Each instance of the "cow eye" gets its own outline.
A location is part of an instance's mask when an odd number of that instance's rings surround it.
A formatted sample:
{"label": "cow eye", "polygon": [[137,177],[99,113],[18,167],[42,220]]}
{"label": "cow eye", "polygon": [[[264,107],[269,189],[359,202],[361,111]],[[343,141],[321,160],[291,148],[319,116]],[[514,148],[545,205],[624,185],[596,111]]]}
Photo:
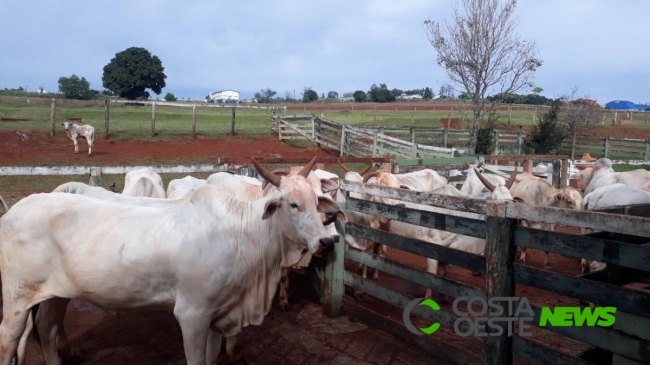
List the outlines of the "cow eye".
{"label": "cow eye", "polygon": [[295,203],[290,203],[290,207],[293,208],[298,209],[298,205]]}

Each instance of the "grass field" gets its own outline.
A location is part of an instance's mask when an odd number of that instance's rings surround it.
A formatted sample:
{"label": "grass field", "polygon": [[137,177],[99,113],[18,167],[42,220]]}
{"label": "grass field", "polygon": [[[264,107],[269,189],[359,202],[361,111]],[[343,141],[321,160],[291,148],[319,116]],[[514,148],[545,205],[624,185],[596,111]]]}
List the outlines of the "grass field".
{"label": "grass field", "polygon": [[[307,104],[302,111],[288,111],[287,114],[299,113],[314,114],[342,123],[357,125],[374,125],[423,126],[442,127],[440,120],[449,118],[460,119],[461,125],[471,119],[470,104],[447,104],[450,110],[413,111],[409,110],[334,110],[341,107],[350,108],[350,104]],[[50,100],[39,98],[28,98],[0,97],[0,117],[31,118],[39,120],[24,122],[0,122],[0,130],[9,130],[43,128],[50,128]],[[151,106],[125,106],[121,104],[110,104],[110,133],[121,139],[151,140]],[[192,108],[156,106],[156,140],[174,138],[174,135],[191,133],[192,115]],[[83,118],[83,122],[95,126],[97,133],[104,132],[104,102],[99,100],[87,101],[65,100],[57,100],[56,118]],[[197,108],[197,133],[218,137],[227,135],[230,131],[231,115],[231,108]],[[270,133],[271,111],[262,109],[236,109],[236,133],[251,136]],[[529,110],[513,110],[510,128],[516,129],[533,125],[534,107],[528,106]],[[503,110],[498,113],[502,127],[507,128],[509,114],[507,110]],[[645,126],[645,115],[633,119],[633,125]],[[613,112],[607,112],[606,121],[613,118]],[[542,106],[535,119],[539,118]],[[325,106],[333,110],[322,110]]]}

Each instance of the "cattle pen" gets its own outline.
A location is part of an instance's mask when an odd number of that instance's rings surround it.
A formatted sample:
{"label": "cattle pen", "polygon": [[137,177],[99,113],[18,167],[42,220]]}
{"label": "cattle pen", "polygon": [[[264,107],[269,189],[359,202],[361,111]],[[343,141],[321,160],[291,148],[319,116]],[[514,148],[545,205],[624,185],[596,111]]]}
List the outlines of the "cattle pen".
{"label": "cattle pen", "polygon": [[[515,253],[518,246],[552,252],[571,257],[600,261],[612,266],[634,271],[637,278],[650,276],[647,272],[650,259],[650,249],[641,243],[650,241],[650,218],[533,206],[512,202],[480,201],[342,181],[339,187],[346,197],[346,209],[417,225],[474,237],[486,238],[486,249],[484,257],[350,223],[339,225],[341,237],[346,234],[371,240],[391,248],[438,260],[486,275],[484,288],[473,287],[349,247],[341,239],[327,259],[311,268],[313,281],[321,296],[325,314],[332,316],[345,314],[357,317],[396,336],[418,344],[437,356],[463,364],[512,364],[514,358],[540,364],[645,364],[650,358],[650,295],[645,291],[622,286],[629,283],[620,278],[615,284],[602,282],[582,277],[572,277],[515,263]],[[533,337],[508,336],[507,331],[497,336],[468,336],[482,348],[480,354],[472,353],[433,336],[419,336],[410,333],[400,321],[383,315],[345,295],[345,286],[359,290],[380,301],[404,309],[413,298],[346,270],[344,263],[346,259],[453,297],[478,297],[488,300],[495,297],[515,297],[518,286],[529,286],[603,306],[616,307],[616,321],[612,327],[586,326],[539,326],[543,309],[533,303]],[[484,216],[481,220],[377,203],[351,197],[349,193],[360,193],[447,209],[457,212],[469,212]],[[532,229],[517,224],[521,219],[603,231],[600,236],[591,237]],[[590,350],[575,354],[561,352],[540,343],[539,339],[549,335],[584,343]],[[424,307],[417,307],[411,311],[429,322],[438,322],[444,327],[453,328],[458,316],[443,310],[434,311]],[[638,238],[622,242],[616,239],[621,235]],[[593,354],[595,350],[600,354],[595,360]],[[603,232],[615,235],[605,237]]]}

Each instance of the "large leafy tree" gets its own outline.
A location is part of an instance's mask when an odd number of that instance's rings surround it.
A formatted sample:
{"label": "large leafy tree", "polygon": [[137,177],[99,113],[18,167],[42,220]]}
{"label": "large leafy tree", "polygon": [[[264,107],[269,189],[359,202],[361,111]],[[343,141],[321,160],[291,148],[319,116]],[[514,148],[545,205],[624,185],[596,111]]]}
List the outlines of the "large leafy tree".
{"label": "large leafy tree", "polygon": [[277,92],[272,90],[269,88],[265,89],[261,89],[260,92],[254,94],[255,99],[256,99],[261,103],[270,103],[272,99],[277,93]]}
{"label": "large leafy tree", "polygon": [[465,93],[473,103],[473,119],[470,131],[469,153],[474,154],[477,142],[477,134],[482,116],[503,101],[499,100],[489,101],[484,98],[490,94],[507,95],[532,86],[535,72],[543,63],[537,56],[538,48],[535,42],[520,39],[515,30],[518,20],[513,17],[517,0],[507,0],[502,4],[502,0],[461,0],[462,7],[454,6],[451,21],[442,23],[425,21],[424,25],[431,44],[437,53],[437,64],[445,69],[449,78],[458,91]]}
{"label": "large leafy tree", "polygon": [[131,100],[142,98],[149,98],[150,94],[145,90],[148,89],[159,95],[164,87],[166,86],[165,82],[166,76],[160,59],[144,48],[136,47],[132,47],[118,53],[103,69],[103,75],[102,79],[104,88],[110,90],[124,98]]}
{"label": "large leafy tree", "polygon": [[59,87],[59,92],[63,93],[67,99],[89,100],[93,97],[94,93],[90,89],[90,83],[83,77],[79,78],[78,76],[73,74],[71,77],[60,77],[58,81]]}

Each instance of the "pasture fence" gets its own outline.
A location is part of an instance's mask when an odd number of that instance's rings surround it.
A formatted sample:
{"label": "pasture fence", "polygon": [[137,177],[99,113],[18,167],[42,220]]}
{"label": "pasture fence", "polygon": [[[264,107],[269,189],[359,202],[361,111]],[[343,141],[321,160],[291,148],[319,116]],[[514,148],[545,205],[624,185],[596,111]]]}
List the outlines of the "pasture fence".
{"label": "pasture fence", "polygon": [[[388,332],[416,343],[437,355],[462,364],[513,364],[513,356],[537,364],[589,364],[586,354],[595,351],[606,354],[597,364],[645,364],[650,355],[650,293],[623,287],[636,277],[649,277],[650,247],[638,244],[650,241],[650,218],[536,206],[508,201],[487,201],[432,194],[345,181],[339,183],[346,200],[344,209],[452,233],[486,239],[485,256],[477,255],[349,222],[345,224],[337,222],[340,236],[334,251],[312,269],[313,281],[324,305],[324,313],[329,316],[345,314],[357,317]],[[376,299],[398,308],[404,308],[415,298],[345,270],[344,260],[350,260],[407,281],[456,298],[463,297],[489,299],[503,297],[516,297],[517,286],[528,286],[602,306],[616,308],[614,325],[608,327],[590,326],[558,326],[541,321],[545,308],[531,300],[533,315],[530,331],[534,337],[521,337],[518,332],[509,335],[507,325],[500,319],[484,330],[490,335],[485,337],[470,333],[467,341],[482,348],[480,356],[455,346],[436,336],[418,336],[409,332],[403,324],[345,297],[345,286],[359,290]],[[600,276],[608,277],[611,270],[622,267],[638,274],[633,277],[617,276],[617,282],[599,282],[593,278],[573,277],[516,263],[514,258],[518,246],[608,263],[608,271]],[[485,275],[485,287],[478,288],[408,266],[377,255],[354,249],[345,244],[345,234],[365,239],[403,251],[468,269]],[[456,328],[466,334],[470,330],[464,320],[456,324],[459,317],[443,309],[434,311],[417,305],[412,312],[424,322],[436,322],[447,328]],[[521,220],[595,229],[614,236],[589,237],[534,229],[517,224]],[[433,210],[423,210],[379,203],[352,197],[351,192],[426,205]],[[557,342],[582,343],[581,348],[592,348],[589,352],[569,354],[550,347],[541,340],[553,335]],[[482,320],[498,316],[478,301],[473,302],[487,312]],[[466,217],[467,213],[479,214],[480,219]],[[460,337],[454,337],[453,342],[464,346]],[[621,242],[621,235],[637,239]],[[446,209],[452,213],[439,213],[434,209]],[[516,308],[523,298],[519,297],[512,308]],[[510,312],[509,319],[517,320]]]}

